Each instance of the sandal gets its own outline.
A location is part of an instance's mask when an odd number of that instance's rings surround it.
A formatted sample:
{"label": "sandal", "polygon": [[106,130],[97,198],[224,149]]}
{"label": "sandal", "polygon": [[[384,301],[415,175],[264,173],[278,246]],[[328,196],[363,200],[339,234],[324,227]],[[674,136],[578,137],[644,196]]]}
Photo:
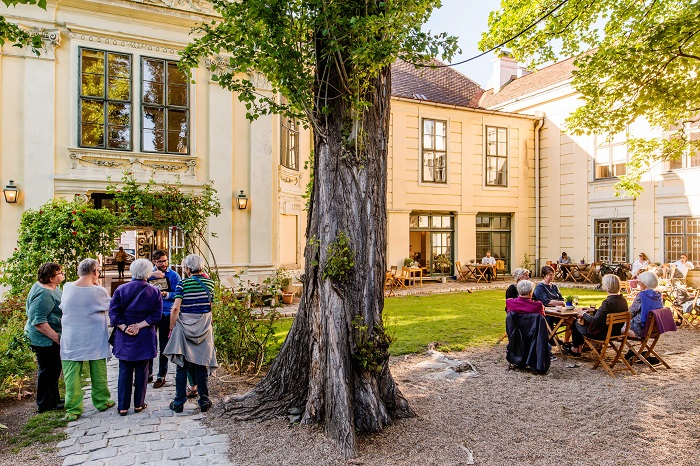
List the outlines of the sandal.
{"label": "sandal", "polygon": [[135,407],[134,410],[135,413],[139,413],[146,409],[148,406],[149,405],[145,404],[141,407]]}
{"label": "sandal", "polygon": [[570,356],[575,357],[580,357],[581,355],[581,353],[580,352],[576,352],[574,351],[570,348],[562,347],[563,351]]}
{"label": "sandal", "polygon": [[119,410],[118,412],[120,416],[126,416],[128,414],[128,410]]}

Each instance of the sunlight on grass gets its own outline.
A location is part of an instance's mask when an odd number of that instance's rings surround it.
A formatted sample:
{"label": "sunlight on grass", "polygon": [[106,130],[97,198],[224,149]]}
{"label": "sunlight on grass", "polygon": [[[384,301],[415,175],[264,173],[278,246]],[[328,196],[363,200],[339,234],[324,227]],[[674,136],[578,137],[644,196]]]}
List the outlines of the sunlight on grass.
{"label": "sunlight on grass", "polygon": [[44,443],[51,443],[63,440],[68,436],[62,431],[55,431],[55,429],[61,428],[66,426],[68,422],[63,420],[64,412],[59,410],[49,411],[44,413],[38,414],[29,419],[18,435],[8,441],[14,445],[13,452],[19,451],[19,448],[27,446],[35,442]]}
{"label": "sunlight on grass", "polygon": [[[395,338],[390,350],[392,355],[399,355],[424,351],[430,342],[439,342],[443,351],[458,351],[470,346],[476,346],[495,343],[505,332],[505,290],[487,290],[470,293],[450,293],[418,296],[392,297],[385,300],[384,318],[387,332]],[[595,290],[567,288],[561,288],[562,295],[578,295],[580,305],[599,305],[606,296],[604,292]],[[275,326],[275,336],[281,345],[292,324],[292,319],[281,319]],[[273,349],[275,355],[280,347]]]}

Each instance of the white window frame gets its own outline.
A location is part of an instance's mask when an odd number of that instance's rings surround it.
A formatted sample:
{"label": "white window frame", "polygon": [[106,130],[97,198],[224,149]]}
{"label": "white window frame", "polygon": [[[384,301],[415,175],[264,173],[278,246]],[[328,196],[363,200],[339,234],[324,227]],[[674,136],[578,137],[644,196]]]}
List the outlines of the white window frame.
{"label": "white window frame", "polygon": [[[594,180],[604,180],[617,178],[622,175],[626,174],[626,166],[629,161],[629,153],[627,145],[629,138],[629,129],[625,127],[625,130],[614,135],[594,135],[594,142],[593,165],[593,176]],[[618,173],[616,167],[621,164],[615,163],[614,154],[619,147],[624,147],[625,157],[625,161],[621,165],[623,168],[621,173]],[[609,176],[598,176],[598,167],[603,165],[607,166]],[[599,163],[599,154],[607,153],[607,164]]]}
{"label": "white window frame", "polygon": [[[446,185],[448,182],[449,163],[447,154],[448,152],[448,140],[449,128],[448,121],[435,118],[420,117],[419,138],[421,151],[420,162],[420,183],[435,185]],[[441,154],[445,164],[442,168],[443,175],[442,179],[437,180],[433,179],[426,179],[426,162],[425,157],[426,153],[430,153],[434,154],[433,161],[438,160],[437,155]],[[432,147],[425,147],[425,121],[432,121],[434,124],[433,128],[437,129],[437,123],[443,124],[445,133],[444,136],[444,149],[437,149],[437,130],[430,134],[432,138]],[[434,172],[435,168],[427,168]]]}

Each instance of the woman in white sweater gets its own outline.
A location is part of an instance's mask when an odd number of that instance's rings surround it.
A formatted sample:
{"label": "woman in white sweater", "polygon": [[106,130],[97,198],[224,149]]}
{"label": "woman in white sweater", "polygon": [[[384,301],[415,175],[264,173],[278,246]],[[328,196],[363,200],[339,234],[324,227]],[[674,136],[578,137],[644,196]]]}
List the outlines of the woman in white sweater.
{"label": "woman in white sweater", "polygon": [[110,298],[106,290],[98,284],[98,262],[93,259],[84,259],[78,266],[79,279],[65,285],[60,306],[63,313],[63,332],[61,336],[60,352],[66,389],[65,404],[66,420],[75,420],[83,413],[83,394],[80,381],[83,362],[88,362],[90,370],[92,402],[96,409],[103,411],[115,405],[110,396],[107,379],[106,359],[111,356],[108,340],[107,312],[109,308]]}

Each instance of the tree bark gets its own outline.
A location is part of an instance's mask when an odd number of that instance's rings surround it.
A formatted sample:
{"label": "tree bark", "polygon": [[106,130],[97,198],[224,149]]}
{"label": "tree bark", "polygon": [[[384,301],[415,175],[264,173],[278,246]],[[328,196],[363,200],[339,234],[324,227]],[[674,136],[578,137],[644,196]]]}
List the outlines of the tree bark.
{"label": "tree bark", "polygon": [[[318,76],[326,76],[324,81],[317,81],[316,95],[323,97],[324,112],[318,103],[315,117],[320,126],[314,133],[314,181],[308,219],[304,288],[298,312],[283,347],[263,380],[243,397],[226,400],[223,413],[236,419],[268,418],[288,414],[290,410],[302,412],[301,423],[323,423],[326,434],[345,457],[355,457],[357,453],[356,433],[376,433],[396,419],[415,416],[390,374],[387,352],[374,352],[378,364],[368,369],[362,367],[358,351],[363,342],[374,341],[383,334],[382,316],[386,259],[386,187],[391,85],[390,68],[386,67],[373,79],[364,98],[370,105],[358,111],[343,92],[344,84],[342,74],[331,55],[318,52]],[[323,278],[328,269],[328,249],[343,232],[354,254],[354,264],[345,280]],[[323,51],[323,44],[319,38],[316,49]]]}

